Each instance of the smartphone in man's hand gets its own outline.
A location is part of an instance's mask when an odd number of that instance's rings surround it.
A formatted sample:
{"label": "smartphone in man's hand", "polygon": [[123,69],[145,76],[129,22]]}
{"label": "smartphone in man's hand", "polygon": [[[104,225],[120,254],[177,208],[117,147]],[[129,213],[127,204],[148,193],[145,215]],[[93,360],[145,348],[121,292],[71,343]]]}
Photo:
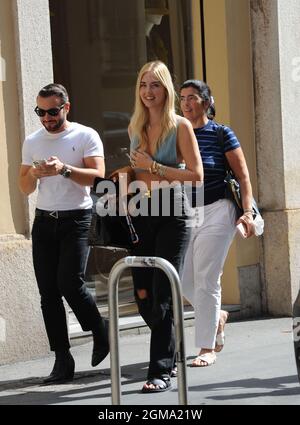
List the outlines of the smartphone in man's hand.
{"label": "smartphone in man's hand", "polygon": [[48,162],[44,159],[40,159],[42,160],[34,160],[33,162],[33,166],[36,168],[43,165],[47,163]]}

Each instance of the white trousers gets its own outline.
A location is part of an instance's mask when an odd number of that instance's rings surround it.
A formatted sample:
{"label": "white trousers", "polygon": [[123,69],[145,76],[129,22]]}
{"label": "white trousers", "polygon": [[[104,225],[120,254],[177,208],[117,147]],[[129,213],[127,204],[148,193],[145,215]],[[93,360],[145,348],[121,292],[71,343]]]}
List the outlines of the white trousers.
{"label": "white trousers", "polygon": [[203,223],[198,227],[193,227],[190,241],[184,262],[182,277],[183,296],[191,303],[194,308],[195,314],[195,339],[196,347],[212,349],[215,347],[215,342],[221,307],[221,278],[223,266],[231,243],[236,231],[236,213],[232,202],[226,199],[221,199],[211,204],[203,207],[198,207],[195,216],[203,214]]}

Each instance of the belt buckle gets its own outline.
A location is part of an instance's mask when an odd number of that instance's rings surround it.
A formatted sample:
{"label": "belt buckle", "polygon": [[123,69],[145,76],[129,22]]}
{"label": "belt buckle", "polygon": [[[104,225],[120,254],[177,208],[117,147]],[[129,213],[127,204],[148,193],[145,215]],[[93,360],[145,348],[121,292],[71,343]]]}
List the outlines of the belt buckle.
{"label": "belt buckle", "polygon": [[52,218],[58,219],[58,211],[53,211],[49,213],[49,216],[54,217]]}

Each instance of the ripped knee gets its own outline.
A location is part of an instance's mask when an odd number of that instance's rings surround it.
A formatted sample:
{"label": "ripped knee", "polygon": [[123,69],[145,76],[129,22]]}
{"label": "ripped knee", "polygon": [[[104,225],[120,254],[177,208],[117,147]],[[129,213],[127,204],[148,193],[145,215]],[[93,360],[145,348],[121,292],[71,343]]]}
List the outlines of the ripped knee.
{"label": "ripped knee", "polygon": [[138,289],[137,291],[137,295],[139,299],[146,299],[148,295],[147,292],[147,290],[145,289]]}

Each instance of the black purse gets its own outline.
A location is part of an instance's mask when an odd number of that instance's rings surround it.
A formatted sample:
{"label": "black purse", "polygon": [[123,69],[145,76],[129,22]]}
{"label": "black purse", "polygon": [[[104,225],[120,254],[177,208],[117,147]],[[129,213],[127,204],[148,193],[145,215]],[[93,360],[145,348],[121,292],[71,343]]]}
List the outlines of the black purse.
{"label": "black purse", "polygon": [[[240,186],[229,164],[224,151],[224,126],[220,124],[217,128],[217,138],[218,142],[221,147],[224,154],[224,158],[226,174],[225,175],[224,182],[226,183],[225,192],[225,198],[226,198],[232,201],[236,209],[237,219],[243,215],[242,196],[241,198]],[[255,219],[257,215],[260,215],[260,213],[256,202],[254,198],[252,198],[252,211],[253,219]]]}
{"label": "black purse", "polygon": [[[88,236],[88,242],[90,246],[113,247],[121,248],[129,250],[133,248],[138,243],[139,239],[134,227],[130,216],[127,211],[127,198],[122,198],[123,208],[126,213],[122,216],[118,208],[120,200],[119,186],[118,182],[115,182],[110,179],[107,179],[96,177],[91,193],[94,203],[91,224]],[[103,192],[102,188],[98,189],[97,190],[98,184],[104,182],[109,182],[110,187],[114,186],[114,194]],[[110,203],[114,202],[116,208],[112,210],[108,209]],[[103,212],[103,215],[98,213],[100,208]]]}

